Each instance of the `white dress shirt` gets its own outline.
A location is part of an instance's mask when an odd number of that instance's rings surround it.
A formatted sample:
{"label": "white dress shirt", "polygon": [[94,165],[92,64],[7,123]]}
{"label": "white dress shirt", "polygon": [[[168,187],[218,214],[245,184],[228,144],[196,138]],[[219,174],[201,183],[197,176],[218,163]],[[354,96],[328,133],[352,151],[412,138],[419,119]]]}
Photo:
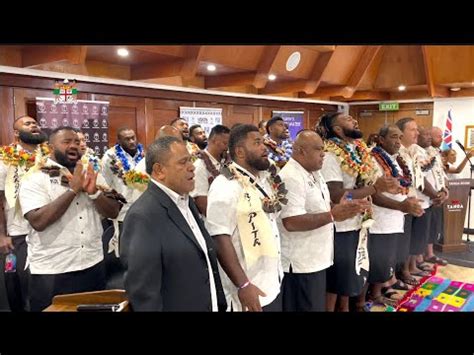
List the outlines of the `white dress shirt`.
{"label": "white dress shirt", "polygon": [[281,233],[282,264],[284,272],[289,272],[290,264],[294,273],[311,273],[323,270],[333,265],[334,243],[334,229],[333,222],[312,230],[288,232],[281,221],[285,218],[310,214],[317,214],[331,211],[329,191],[327,185],[319,171],[310,173],[291,157],[289,161],[282,169],[280,175],[287,191],[288,204],[283,206],[279,219],[279,225]]}
{"label": "white dress shirt", "polygon": [[[256,273],[250,273],[247,268],[237,223],[237,205],[243,190],[241,185],[236,179],[228,180],[224,175],[219,175],[213,182],[210,188],[208,196],[207,215],[206,226],[211,236],[224,235],[229,235],[241,266],[250,281],[264,292],[268,296],[264,297],[260,297],[261,306],[265,306],[271,303],[277,297],[280,292],[280,287],[283,274],[281,263],[281,258],[271,258],[261,257],[259,260],[261,267],[255,268]],[[233,311],[241,311],[242,307],[238,297],[238,290],[222,268],[220,267],[223,286],[229,310],[232,303]],[[264,190],[269,195],[273,194],[267,178],[267,172],[261,172],[257,178],[240,166],[234,163],[239,169],[245,172],[257,182]],[[267,214],[275,238],[274,241],[280,257],[281,252],[280,243],[280,236],[276,220],[278,215],[274,213]]]}
{"label": "white dress shirt", "polygon": [[[371,234],[385,234],[404,233],[404,213],[399,210],[391,209],[378,206],[376,204],[372,204],[373,218],[375,221],[369,230]],[[383,192],[382,195],[399,202],[403,201],[408,197],[400,193],[396,194],[392,194],[387,192]],[[384,170],[378,162],[373,166],[377,169],[376,178],[384,176]],[[401,169],[396,159],[396,155],[390,157],[399,174],[402,174]]]}
{"label": "white dress shirt", "polygon": [[[200,196],[207,196],[208,194],[210,184],[209,183],[209,179],[212,175],[208,170],[205,163],[203,159],[198,158],[194,163],[195,169],[195,186],[194,190],[189,195],[194,198]],[[221,163],[214,158],[211,154],[209,154],[207,150],[203,150],[203,154],[207,154],[215,168],[219,171],[221,167]]]}
{"label": "white dress shirt", "polygon": [[[123,206],[117,218],[118,221],[123,222],[126,214],[130,207],[141,195],[142,191],[126,186],[123,180],[113,173],[111,169],[110,164],[111,159],[109,155],[115,156],[115,146],[106,151],[102,159],[102,173],[105,180],[110,188],[115,189],[119,193],[123,195],[127,201]],[[123,151],[124,155],[129,163],[131,169],[136,169],[136,164],[134,160],[137,155],[133,157],[124,150]],[[145,158],[141,159],[145,161]],[[137,154],[139,154],[137,150]],[[117,156],[117,160],[119,159]]]}
{"label": "white dress shirt", "polygon": [[[94,201],[90,199],[86,193],[81,192],[74,199],[61,217],[42,231],[37,231],[33,229],[28,239],[28,257],[32,274],[58,274],[86,269],[95,265],[103,260],[102,236],[103,232],[100,215],[95,207]],[[64,194],[69,188],[61,185],[60,177],[52,177],[38,170],[23,180],[19,195],[21,207],[24,214],[49,204]],[[48,165],[62,166],[48,159]],[[99,174],[98,179],[99,184],[101,175]]]}
{"label": "white dress shirt", "polygon": [[162,184],[152,178],[151,179],[152,182],[165,192],[176,205],[186,221],[188,225],[192,231],[203,251],[205,255],[209,274],[211,298],[212,304],[212,309],[214,312],[218,312],[217,298],[217,294],[214,276],[213,271],[208,254],[208,250],[206,242],[197,222],[196,221],[189,207],[189,199],[188,195],[184,196],[179,195],[179,194]]}

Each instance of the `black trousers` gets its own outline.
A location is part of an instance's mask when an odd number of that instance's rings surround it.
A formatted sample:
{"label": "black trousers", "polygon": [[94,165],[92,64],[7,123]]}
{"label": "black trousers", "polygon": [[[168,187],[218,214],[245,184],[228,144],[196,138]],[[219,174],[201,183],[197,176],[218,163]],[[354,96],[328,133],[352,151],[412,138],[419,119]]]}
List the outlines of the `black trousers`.
{"label": "black trousers", "polygon": [[[6,291],[10,310],[13,312],[24,312],[29,311],[29,298],[28,294],[30,274],[29,269],[25,270],[25,266],[27,257],[27,250],[26,235],[21,235],[19,236],[12,236],[12,243],[14,247],[13,253],[16,257],[16,271],[7,273],[4,274]],[[1,272],[4,272],[5,263],[5,258],[3,258],[2,268]]]}
{"label": "black trousers", "polygon": [[[104,254],[105,277],[106,279],[106,289],[124,289],[124,267],[121,262],[120,258],[117,258],[114,252],[108,254],[108,245],[114,233],[114,226],[110,220],[104,220],[103,223],[104,232],[102,238]],[[119,240],[120,240],[123,227],[122,228],[123,223],[119,221]]]}
{"label": "black trousers", "polygon": [[38,312],[42,311],[50,305],[54,296],[64,294],[105,290],[105,277],[103,260],[97,264],[89,268],[82,270],[59,274],[32,274],[30,280],[30,307],[32,312]]}
{"label": "black trousers", "polygon": [[265,312],[282,312],[282,293],[280,292],[274,301],[267,305],[262,307],[262,311]]}
{"label": "black trousers", "polygon": [[283,311],[288,312],[324,312],[326,309],[326,269],[317,272],[309,273],[292,273],[290,265],[290,272],[285,274],[282,284],[283,302]]}

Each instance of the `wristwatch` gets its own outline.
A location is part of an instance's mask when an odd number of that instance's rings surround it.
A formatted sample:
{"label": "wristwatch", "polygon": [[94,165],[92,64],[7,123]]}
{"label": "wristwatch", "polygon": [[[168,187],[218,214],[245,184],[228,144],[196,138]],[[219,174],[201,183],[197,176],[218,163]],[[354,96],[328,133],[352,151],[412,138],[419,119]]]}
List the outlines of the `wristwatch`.
{"label": "wristwatch", "polygon": [[89,194],[88,197],[93,200],[96,200],[102,192],[101,190],[97,190],[97,192],[93,194]]}

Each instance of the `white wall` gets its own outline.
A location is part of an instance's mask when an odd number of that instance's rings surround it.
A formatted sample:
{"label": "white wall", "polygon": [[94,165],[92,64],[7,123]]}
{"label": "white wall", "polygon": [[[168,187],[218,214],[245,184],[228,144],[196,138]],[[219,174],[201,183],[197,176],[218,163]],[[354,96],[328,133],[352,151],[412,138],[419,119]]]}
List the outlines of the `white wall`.
{"label": "white wall", "polygon": [[[452,147],[457,151],[457,157],[456,166],[462,161],[465,155],[455,142],[455,140],[459,140],[464,146],[465,126],[468,125],[474,125],[474,98],[451,98],[447,99],[434,99],[433,120],[433,125],[441,128],[444,132],[448,110],[451,109],[453,143]],[[470,178],[470,166],[468,163],[463,171],[457,176],[460,178]],[[470,227],[474,229],[474,198],[471,204],[471,212]],[[474,163],[474,158],[471,158],[471,162]],[[467,217],[465,225],[467,228]]]}

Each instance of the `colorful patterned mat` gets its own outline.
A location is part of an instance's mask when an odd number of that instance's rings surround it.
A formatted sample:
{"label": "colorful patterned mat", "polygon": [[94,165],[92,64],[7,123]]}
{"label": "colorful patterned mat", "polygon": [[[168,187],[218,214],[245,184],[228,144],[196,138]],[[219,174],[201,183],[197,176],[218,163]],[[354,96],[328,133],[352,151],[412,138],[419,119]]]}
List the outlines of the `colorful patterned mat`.
{"label": "colorful patterned mat", "polygon": [[395,309],[387,309],[387,311],[406,312],[474,312],[474,284],[457,281],[453,281],[449,279],[444,279],[433,275],[425,280],[417,287],[407,292],[402,300],[400,301]]}

